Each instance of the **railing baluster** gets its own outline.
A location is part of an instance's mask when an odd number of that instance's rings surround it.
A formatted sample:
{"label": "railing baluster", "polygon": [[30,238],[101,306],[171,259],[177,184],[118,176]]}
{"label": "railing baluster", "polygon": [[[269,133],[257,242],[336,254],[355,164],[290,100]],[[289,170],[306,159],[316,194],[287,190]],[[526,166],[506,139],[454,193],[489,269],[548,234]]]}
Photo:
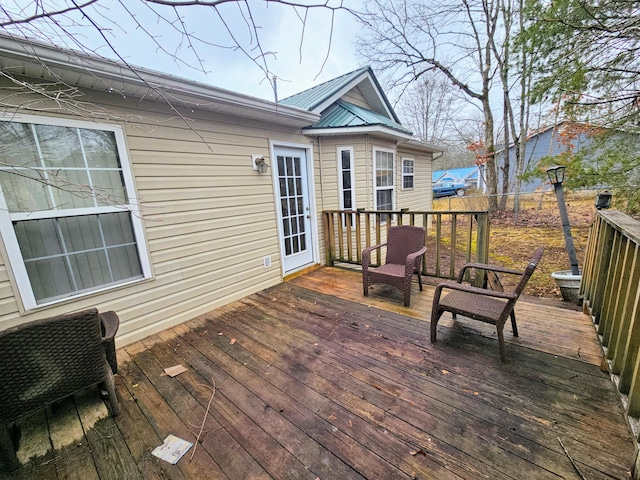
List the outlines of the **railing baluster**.
{"label": "railing baluster", "polygon": [[363,248],[362,244],[362,240],[361,221],[360,216],[357,212],[355,216],[356,222],[356,253],[357,263],[360,264],[362,263],[362,252]]}
{"label": "railing baluster", "polygon": [[[486,254],[483,249],[488,248],[488,238],[481,241],[475,241],[476,251],[473,251],[474,235],[479,239],[482,234],[479,230],[480,225],[488,225],[488,212],[415,212],[404,209],[400,211],[367,211],[362,209],[356,210],[329,210],[323,212],[323,228],[324,248],[327,266],[342,263],[361,264],[363,247],[384,243],[389,228],[396,223],[425,226],[425,246],[429,247],[423,263],[422,274],[447,278],[455,278],[458,255],[469,261],[475,253],[475,258],[484,258]],[[449,248],[445,248],[448,237],[442,235],[445,217],[452,223],[449,227],[451,236]],[[461,222],[468,227],[467,240],[458,241],[457,233]],[[382,262],[383,248],[372,257],[372,265],[378,265]],[[426,261],[435,258],[435,272],[430,271]],[[448,255],[449,268],[446,273],[442,273],[443,263]],[[434,223],[435,221],[435,237],[433,236]],[[478,226],[474,231],[474,225]],[[488,227],[484,231],[488,233]]]}
{"label": "railing baluster", "polygon": [[[580,290],[583,297],[585,313],[590,315],[606,349],[606,361],[620,393],[626,396],[627,415],[637,420],[629,423],[638,435],[637,419],[640,414],[640,222],[616,211],[603,210],[598,212],[590,231]],[[636,459],[636,465],[640,464],[640,460]]]}
{"label": "railing baluster", "polygon": [[436,278],[441,276],[441,234],[442,218],[442,214],[438,213],[436,216],[436,236],[435,240],[436,244],[436,255],[435,274]]}
{"label": "railing baluster", "polygon": [[630,326],[634,304],[634,298],[640,279],[640,269],[638,263],[638,246],[629,241],[626,242],[625,264],[623,276],[621,283],[623,292],[619,302],[620,307],[618,313],[618,326],[612,347],[612,373],[616,374],[620,374],[624,365],[624,358],[627,354],[627,342],[626,333],[630,330]]}
{"label": "railing baluster", "polygon": [[352,230],[351,221],[352,215],[348,212],[345,217],[346,219],[346,228],[347,250],[347,257],[348,261],[352,261],[352,252],[353,248],[352,235]]}

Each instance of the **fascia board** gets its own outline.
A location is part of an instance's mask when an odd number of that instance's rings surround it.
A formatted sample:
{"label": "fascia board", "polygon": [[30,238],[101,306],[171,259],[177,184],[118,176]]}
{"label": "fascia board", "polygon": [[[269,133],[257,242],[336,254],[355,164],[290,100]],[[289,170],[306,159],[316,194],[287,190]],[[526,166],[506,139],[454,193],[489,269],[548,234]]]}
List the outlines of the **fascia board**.
{"label": "fascia board", "polygon": [[303,129],[302,133],[306,135],[329,136],[343,135],[364,134],[379,134],[393,137],[399,139],[408,140],[412,138],[411,135],[407,134],[379,125],[372,126],[349,127],[329,128],[313,128]]}
{"label": "fascia board", "polygon": [[[240,115],[248,109],[262,116],[266,115],[283,121],[288,124],[294,124],[301,127],[319,120],[319,115],[296,107],[287,106],[218,88],[213,86],[138,67],[130,67],[111,60],[87,56],[81,52],[73,52],[35,42],[25,40],[21,41],[0,35],[0,56],[28,64],[42,64],[55,69],[61,81],[70,80],[64,74],[86,75],[103,81],[106,89],[111,88],[126,93],[127,87],[149,87],[178,100],[193,104],[198,103],[198,107],[207,110],[217,110],[213,108],[207,108],[207,103],[226,106]],[[95,86],[79,84],[74,76],[74,83],[81,87],[95,88]]]}

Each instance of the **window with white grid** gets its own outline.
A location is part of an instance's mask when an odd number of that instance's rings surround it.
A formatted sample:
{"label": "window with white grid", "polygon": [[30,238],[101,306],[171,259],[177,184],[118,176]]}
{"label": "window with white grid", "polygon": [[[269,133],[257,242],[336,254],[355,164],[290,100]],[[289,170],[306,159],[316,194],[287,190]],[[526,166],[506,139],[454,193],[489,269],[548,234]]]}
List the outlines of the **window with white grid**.
{"label": "window with white grid", "polygon": [[414,160],[410,159],[404,158],[402,162],[402,181],[403,189],[414,189]]}
{"label": "window with white grid", "polygon": [[30,116],[0,118],[0,229],[24,305],[26,309],[149,277],[150,268],[122,130],[117,126]]}
{"label": "window with white grid", "polygon": [[[375,167],[375,204],[374,206],[376,210],[393,210],[394,202],[394,151],[374,149]],[[386,222],[386,216],[382,216],[382,221]]]}

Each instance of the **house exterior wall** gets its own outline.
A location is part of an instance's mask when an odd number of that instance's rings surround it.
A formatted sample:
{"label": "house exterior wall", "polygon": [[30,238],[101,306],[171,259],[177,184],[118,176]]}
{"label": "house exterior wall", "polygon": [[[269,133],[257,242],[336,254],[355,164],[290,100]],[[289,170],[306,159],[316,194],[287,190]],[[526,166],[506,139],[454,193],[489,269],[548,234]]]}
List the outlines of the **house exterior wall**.
{"label": "house exterior wall", "polygon": [[[341,175],[339,153],[341,149],[348,149],[353,152],[353,165],[356,190],[355,195],[355,209],[373,210],[375,190],[374,185],[374,150],[394,151],[394,177],[395,181],[394,204],[396,209],[406,208],[412,211],[427,211],[432,209],[431,181],[432,171],[432,154],[397,145],[396,141],[373,137],[369,135],[344,135],[344,136],[313,137],[315,158],[314,158],[317,204],[323,205],[326,210],[341,210],[340,197],[341,193],[339,176]],[[402,189],[402,158],[412,159],[414,163],[414,188]],[[320,251],[322,265],[326,262],[324,247]],[[363,229],[360,244],[365,245],[366,234]],[[322,219],[319,214],[318,230],[322,232]],[[375,225],[371,224],[371,233],[375,233]]]}
{"label": "house exterior wall", "polygon": [[[412,211],[428,211],[432,209],[432,193],[431,189],[432,167],[432,154],[428,154],[404,148],[399,148],[398,151],[397,171],[399,187],[397,191],[397,205],[401,208],[407,208]],[[414,187],[411,189],[402,189],[402,158],[414,159]]]}
{"label": "house exterior wall", "polygon": [[[355,207],[370,210],[374,209],[374,159],[373,152],[377,149],[394,152],[394,160],[395,204],[397,208],[408,208],[412,210],[427,210],[431,208],[430,182],[432,166],[432,155],[402,147],[398,147],[395,141],[363,135],[336,136],[317,138],[313,140],[316,145],[316,184],[318,205],[324,205],[324,209],[340,209],[340,204],[338,152],[340,148],[353,148],[354,160],[356,195]],[[402,158],[414,159],[414,189],[402,189]]]}
{"label": "house exterior wall", "polygon": [[369,109],[371,108],[367,102],[364,96],[361,92],[359,87],[356,86],[342,96],[342,99],[350,103],[354,104],[363,108]]}
{"label": "house exterior wall", "polygon": [[[177,108],[183,118],[165,103],[127,98],[114,94],[86,91],[87,108],[99,113],[100,122],[123,126],[136,189],[141,205],[141,212],[152,270],[152,278],[26,311],[22,309],[5,246],[0,244],[0,329],[37,319],[96,306],[100,311],[115,310],[122,319],[117,342],[121,346],[193,318],[215,308],[282,281],[279,244],[272,178],[270,174],[261,175],[252,169],[251,154],[261,154],[270,160],[270,141],[309,144],[311,140],[301,135],[299,129],[196,110]],[[0,99],[32,107],[28,113],[44,117],[53,116],[45,110],[60,112],[60,105],[46,104],[39,100],[17,96],[11,91],[0,88]],[[265,268],[262,261],[265,256],[271,256],[271,268]],[[57,113],[55,117],[79,119],[83,117]],[[12,114],[17,110],[4,108]]]}

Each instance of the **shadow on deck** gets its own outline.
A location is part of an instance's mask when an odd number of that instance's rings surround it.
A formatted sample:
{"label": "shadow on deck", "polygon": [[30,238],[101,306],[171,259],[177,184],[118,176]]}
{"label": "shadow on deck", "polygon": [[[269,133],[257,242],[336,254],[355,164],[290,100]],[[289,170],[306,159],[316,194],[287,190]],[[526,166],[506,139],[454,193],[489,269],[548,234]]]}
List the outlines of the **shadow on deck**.
{"label": "shadow on deck", "polygon": [[[607,374],[600,371],[601,351],[588,316],[558,303],[522,298],[516,307],[520,338],[514,339],[506,327],[508,364],[501,364],[494,330],[472,321],[440,321],[438,344],[429,344],[429,316],[433,287],[413,291],[411,308],[403,307],[400,295],[390,289],[375,287],[368,298],[362,296],[359,273],[332,268],[323,268],[231,304],[118,351],[121,368],[116,382],[123,412],[119,418],[103,418],[93,425],[105,406],[101,402],[83,397],[65,402],[57,412],[46,411],[24,420],[23,443],[52,442],[58,449],[34,458],[9,478],[145,478],[312,479],[525,479],[581,478],[575,467],[587,478],[629,478],[634,458],[634,441],[623,417],[621,402]],[[192,462],[188,453],[175,467],[149,454],[169,433],[193,442],[205,418],[203,432]],[[58,425],[74,423],[76,436],[61,442]],[[164,367],[183,364],[189,371],[172,378],[162,374]],[[29,424],[45,424],[45,414],[50,428],[45,434],[28,429]]]}

